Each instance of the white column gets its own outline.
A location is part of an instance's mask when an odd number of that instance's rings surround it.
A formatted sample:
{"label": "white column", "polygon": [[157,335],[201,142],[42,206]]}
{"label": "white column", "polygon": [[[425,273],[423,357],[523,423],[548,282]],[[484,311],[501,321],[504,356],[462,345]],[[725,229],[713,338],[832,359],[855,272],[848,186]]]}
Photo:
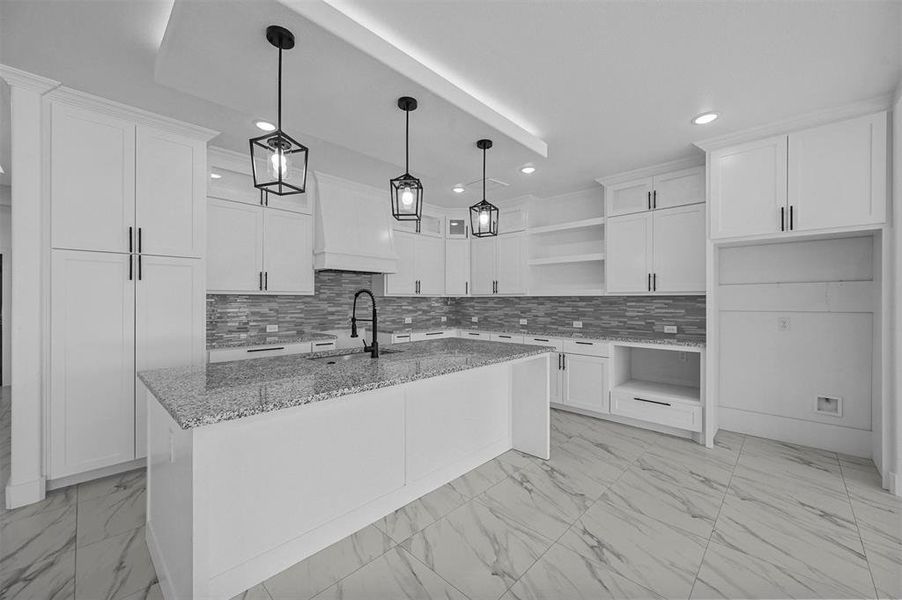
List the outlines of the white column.
{"label": "white column", "polygon": [[892,204],[892,222],[886,233],[893,238],[890,247],[893,251],[885,258],[890,264],[889,272],[894,277],[894,281],[886,281],[885,285],[893,286],[893,292],[890,296],[893,304],[891,323],[892,339],[890,354],[883,363],[891,369],[892,375],[890,379],[891,392],[883,395],[892,405],[884,412],[891,426],[884,428],[885,441],[889,446],[890,461],[888,482],[890,490],[897,495],[902,496],[902,275],[900,271],[902,267],[902,81],[896,91],[893,109],[893,146],[892,161],[893,181]]}
{"label": "white column", "polygon": [[45,496],[43,425],[43,363],[45,331],[44,310],[46,297],[44,293],[46,242],[44,238],[44,213],[43,172],[44,158],[42,147],[44,135],[42,115],[42,96],[60,83],[0,64],[0,75],[10,86],[11,110],[11,149],[10,172],[12,180],[11,221],[12,260],[11,319],[11,362],[12,392],[11,435],[12,441],[10,478],[6,488],[6,507],[13,508],[41,500]]}

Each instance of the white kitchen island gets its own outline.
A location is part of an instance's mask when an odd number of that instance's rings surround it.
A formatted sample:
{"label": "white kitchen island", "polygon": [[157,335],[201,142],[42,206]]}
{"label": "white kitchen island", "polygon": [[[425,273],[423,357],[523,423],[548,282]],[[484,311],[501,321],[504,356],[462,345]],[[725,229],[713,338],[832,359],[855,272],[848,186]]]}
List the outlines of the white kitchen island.
{"label": "white kitchen island", "polygon": [[141,373],[148,412],[148,478],[147,541],[166,600],[219,598],[228,599],[512,448],[546,459],[549,455],[549,397],[551,349],[471,340],[449,339],[404,344],[402,352],[385,354],[377,360],[361,354],[348,359],[290,356]]}

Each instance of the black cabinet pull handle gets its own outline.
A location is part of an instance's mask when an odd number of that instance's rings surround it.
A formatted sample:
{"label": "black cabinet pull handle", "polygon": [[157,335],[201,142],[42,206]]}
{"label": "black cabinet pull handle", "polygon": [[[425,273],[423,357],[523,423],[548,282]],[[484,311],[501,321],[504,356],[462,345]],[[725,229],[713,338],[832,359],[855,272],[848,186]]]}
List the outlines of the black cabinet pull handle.
{"label": "black cabinet pull handle", "polygon": [[647,210],[650,210],[651,208],[651,191],[647,192]]}
{"label": "black cabinet pull handle", "polygon": [[315,347],[329,346],[333,345],[333,342],[322,342],[320,343],[314,343]]}
{"label": "black cabinet pull handle", "polygon": [[652,291],[656,291],[656,273],[653,273],[652,280]]}
{"label": "black cabinet pull handle", "polygon": [[264,275],[264,290],[268,290],[268,272],[265,272]]}
{"label": "black cabinet pull handle", "polygon": [[142,251],[143,244],[142,243],[142,229],[140,226],[138,229],[138,245],[137,243],[138,248],[138,252],[141,253]]}
{"label": "black cabinet pull handle", "polygon": [[581,345],[593,345],[591,342],[577,341],[574,343]]}
{"label": "black cabinet pull handle", "polygon": [[794,228],[793,205],[790,205],[789,210],[789,228],[791,231],[795,229]]}
{"label": "black cabinet pull handle", "polygon": [[564,354],[562,354],[562,366],[563,370],[566,370],[566,355]]}
{"label": "black cabinet pull handle", "polygon": [[468,332],[468,335],[473,336],[478,336],[482,335],[480,333],[472,332]]}
{"label": "black cabinet pull handle", "polygon": [[652,209],[656,209],[656,191],[655,189],[652,193]]}
{"label": "black cabinet pull handle", "polygon": [[781,231],[785,231],[785,207],[780,206],[780,229]]}
{"label": "black cabinet pull handle", "polygon": [[130,254],[128,258],[129,264],[129,275],[128,277],[129,281],[133,281],[133,255]]}
{"label": "black cabinet pull handle", "polygon": [[648,276],[647,289],[650,293],[651,289],[651,274],[649,272]]}
{"label": "black cabinet pull handle", "polygon": [[424,335],[429,336],[431,336],[442,335],[442,332],[428,332]]}
{"label": "black cabinet pull handle", "polygon": [[142,280],[142,255],[138,254],[138,281]]}
{"label": "black cabinet pull handle", "polygon": [[562,368],[562,359],[563,355],[562,354],[558,354],[558,369],[561,370]]}
{"label": "black cabinet pull handle", "polygon": [[548,339],[538,338],[533,338],[534,341],[548,342],[549,341]]}
{"label": "black cabinet pull handle", "polygon": [[128,229],[129,242],[128,240],[129,253],[133,253],[133,228],[131,225]]}
{"label": "black cabinet pull handle", "polygon": [[467,295],[469,294],[468,287],[468,282],[465,282],[465,295]]}
{"label": "black cabinet pull handle", "polygon": [[642,402],[648,403],[665,406],[671,406],[671,404],[667,402],[658,401],[636,397],[634,397],[634,400]]}
{"label": "black cabinet pull handle", "polygon": [[281,347],[260,348],[252,349],[247,349],[247,353],[252,353],[270,351],[284,350],[286,348],[283,346]]}
{"label": "black cabinet pull handle", "polygon": [[262,283],[263,275],[263,271],[259,272],[259,279],[258,286],[260,291],[264,290],[263,289],[263,281]]}

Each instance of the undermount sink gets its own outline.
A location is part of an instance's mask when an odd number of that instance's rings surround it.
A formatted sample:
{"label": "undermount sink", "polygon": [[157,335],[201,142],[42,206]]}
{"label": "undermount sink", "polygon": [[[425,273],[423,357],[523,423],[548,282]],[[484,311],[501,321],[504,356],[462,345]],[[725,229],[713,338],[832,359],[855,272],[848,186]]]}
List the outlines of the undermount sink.
{"label": "undermount sink", "polygon": [[[308,360],[329,364],[336,364],[350,361],[365,360],[379,360],[371,358],[368,352],[355,351],[339,354],[334,354],[326,356],[308,358]],[[381,355],[400,353],[404,350],[394,349],[385,349],[380,351]]]}

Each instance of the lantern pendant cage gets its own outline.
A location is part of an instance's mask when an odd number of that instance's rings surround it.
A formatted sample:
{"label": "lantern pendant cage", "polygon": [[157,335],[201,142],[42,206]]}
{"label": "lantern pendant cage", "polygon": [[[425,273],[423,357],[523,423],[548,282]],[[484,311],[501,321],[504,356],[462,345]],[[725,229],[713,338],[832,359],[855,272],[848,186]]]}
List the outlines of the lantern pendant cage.
{"label": "lantern pendant cage", "polygon": [[308,148],[286,133],[282,128],[282,52],[293,48],[295,44],[294,35],[288,30],[280,26],[272,25],[266,29],[266,39],[278,49],[278,110],[277,130],[249,139],[253,175],[255,188],[280,196],[304,193],[306,188],[308,155]]}
{"label": "lantern pendant cage", "polygon": [[474,237],[490,237],[498,235],[499,208],[487,201],[485,197],[486,179],[486,150],[492,147],[492,141],[487,139],[482,139],[476,142],[477,147],[483,151],[483,200],[469,207],[471,230]]}

